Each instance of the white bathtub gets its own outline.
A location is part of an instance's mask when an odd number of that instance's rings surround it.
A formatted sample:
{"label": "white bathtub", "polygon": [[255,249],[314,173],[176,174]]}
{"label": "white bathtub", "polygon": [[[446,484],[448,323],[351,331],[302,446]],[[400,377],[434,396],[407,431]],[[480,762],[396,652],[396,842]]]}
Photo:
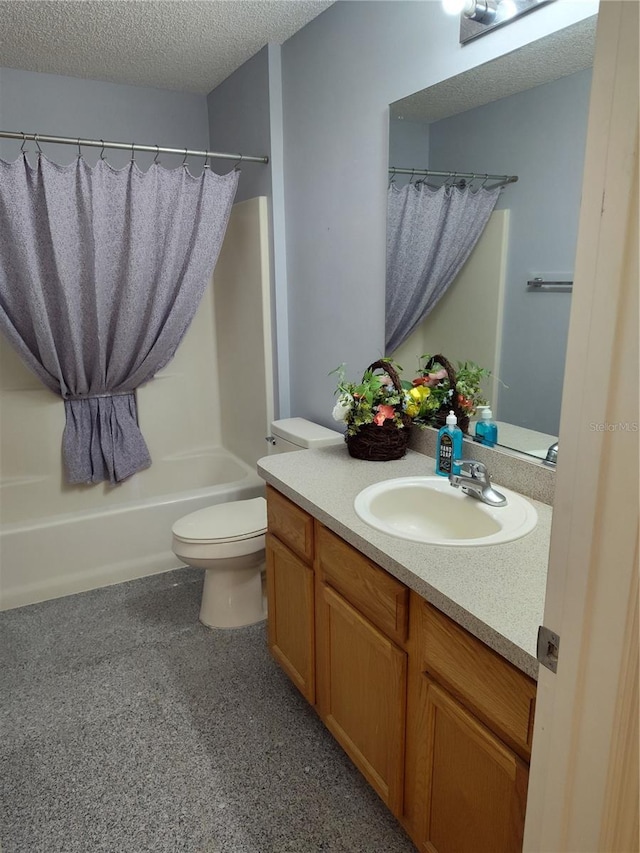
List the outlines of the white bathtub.
{"label": "white bathtub", "polygon": [[[196,453],[168,457],[117,487],[64,487],[37,477],[6,478],[0,484],[0,609],[8,609],[165,571],[179,566],[180,562],[171,551],[171,526],[179,517],[203,507],[232,500],[248,499],[264,494],[264,483],[250,467],[220,447]],[[44,515],[42,510],[53,505],[60,508],[60,513]],[[57,489],[57,497],[52,505],[51,489]]]}

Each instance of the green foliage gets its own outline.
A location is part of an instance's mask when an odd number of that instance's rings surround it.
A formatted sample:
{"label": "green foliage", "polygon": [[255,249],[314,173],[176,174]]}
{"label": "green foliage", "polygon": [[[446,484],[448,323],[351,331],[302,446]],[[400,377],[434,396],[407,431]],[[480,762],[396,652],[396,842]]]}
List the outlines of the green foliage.
{"label": "green foliage", "polygon": [[[481,388],[481,382],[492,376],[491,371],[472,361],[457,362],[456,377],[456,384],[459,407],[469,416],[473,416],[476,412],[478,406],[486,405],[487,401]],[[433,379],[429,382],[431,389],[431,399],[432,405],[425,422],[428,423],[433,420],[437,411],[445,404],[450,405],[453,392],[447,375],[437,380]],[[423,380],[439,372],[438,368],[443,366],[436,364],[428,370],[424,368],[419,371]],[[429,353],[420,357],[427,364],[432,357]]]}
{"label": "green foliage", "polygon": [[[419,375],[411,381],[401,379],[401,389],[395,389],[388,375],[366,370],[360,382],[351,382],[346,379],[346,368],[344,363],[330,373],[338,375],[337,393],[338,400],[333,413],[334,419],[345,423],[348,435],[355,435],[364,424],[376,423],[381,426],[392,420],[397,428],[403,428],[411,423],[421,427],[435,424],[436,414],[444,404],[450,408],[453,392],[448,377],[440,364],[429,369],[419,369]],[[456,383],[459,407],[469,416],[474,415],[478,406],[487,403],[479,383],[491,376],[491,372],[472,361],[457,362]],[[382,361],[392,363],[398,373],[403,369],[389,358]],[[427,364],[431,356],[427,354],[420,358]]]}
{"label": "green foliage", "polygon": [[[379,374],[367,369],[360,382],[351,382],[346,379],[346,367],[344,363],[329,374],[338,374],[337,390],[338,402],[334,410],[334,418],[345,423],[349,435],[355,435],[364,424],[375,423],[381,424],[392,419],[397,428],[404,428],[406,419],[405,415],[406,395],[402,389],[395,389],[388,374]],[[402,369],[387,357],[381,360],[393,365],[398,371]]]}

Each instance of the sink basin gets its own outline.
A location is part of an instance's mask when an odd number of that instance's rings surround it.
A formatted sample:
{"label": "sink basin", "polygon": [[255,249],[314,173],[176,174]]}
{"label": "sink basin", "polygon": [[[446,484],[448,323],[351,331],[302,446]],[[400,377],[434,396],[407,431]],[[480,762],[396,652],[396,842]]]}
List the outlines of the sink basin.
{"label": "sink basin", "polygon": [[520,538],[533,530],[537,522],[537,513],[532,504],[520,495],[499,486],[495,487],[507,497],[507,506],[491,507],[451,486],[448,479],[436,476],[415,476],[382,481],[366,488],[356,496],[354,506],[356,513],[364,522],[380,531],[399,538],[430,544],[463,547],[500,544]]}

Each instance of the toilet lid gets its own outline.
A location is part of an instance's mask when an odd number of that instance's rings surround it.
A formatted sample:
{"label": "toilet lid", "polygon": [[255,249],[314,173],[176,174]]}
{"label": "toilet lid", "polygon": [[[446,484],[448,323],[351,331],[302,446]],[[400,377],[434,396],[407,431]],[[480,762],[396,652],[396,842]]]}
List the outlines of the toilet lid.
{"label": "toilet lid", "polygon": [[201,542],[228,542],[251,538],[262,535],[266,532],[267,522],[266,500],[262,497],[252,499],[225,503],[204,508],[183,517],[174,524],[172,529],[173,535],[184,541]]}

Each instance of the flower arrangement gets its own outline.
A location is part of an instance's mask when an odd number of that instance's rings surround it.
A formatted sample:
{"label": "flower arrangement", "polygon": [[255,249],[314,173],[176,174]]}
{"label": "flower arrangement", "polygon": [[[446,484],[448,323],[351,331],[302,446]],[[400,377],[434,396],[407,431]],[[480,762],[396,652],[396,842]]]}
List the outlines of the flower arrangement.
{"label": "flower arrangement", "polygon": [[425,356],[425,364],[413,381],[400,381],[399,372],[403,369],[388,357],[373,363],[364,373],[361,382],[351,382],[346,379],[344,363],[331,372],[338,374],[337,401],[333,410],[333,418],[346,426],[346,439],[350,454],[359,458],[382,460],[401,457],[405,453],[410,425],[414,424],[421,428],[428,426],[440,427],[451,408],[457,413],[459,427],[466,432],[470,416],[475,414],[477,406],[486,404],[480,384],[482,380],[490,376],[490,371],[470,361],[459,362],[456,372],[443,355]]}
{"label": "flower arrangement", "polygon": [[[338,374],[338,383],[336,392],[339,396],[333,411],[333,419],[347,425],[347,435],[355,435],[364,425],[373,424],[379,427],[393,426],[401,430],[410,424],[407,412],[408,396],[399,382],[395,383],[393,375],[399,367],[394,365],[391,359],[383,359],[371,365],[364,373],[362,380],[356,384],[345,379],[345,363],[331,372]],[[374,373],[375,369],[390,370],[392,372]]]}
{"label": "flower arrangement", "polygon": [[[453,409],[462,423],[461,427],[465,432],[468,425],[468,419],[476,413],[477,407],[487,403],[481,388],[481,382],[491,376],[491,372],[472,361],[459,362],[456,371],[442,355],[427,355],[420,356],[425,362],[425,366],[419,370],[419,376],[406,386],[412,389],[407,393],[413,395],[418,411],[414,413],[414,408],[410,407],[409,412],[416,424],[424,426],[428,425],[441,426],[449,410]],[[425,389],[429,393],[421,398],[414,394],[416,389]]]}
{"label": "flower arrangement", "polygon": [[[331,372],[338,374],[337,401],[333,410],[334,420],[345,424],[347,443],[350,437],[364,436],[366,428],[371,440],[379,440],[384,432],[406,430],[413,424],[421,428],[428,426],[441,427],[450,409],[455,411],[461,429],[466,432],[470,417],[476,413],[476,407],[487,404],[479,383],[492,375],[490,371],[472,361],[459,362],[456,371],[443,355],[423,355],[420,359],[424,366],[418,369],[418,375],[410,381],[399,379],[402,368],[389,358],[380,359],[366,370],[360,382],[351,382],[346,379],[344,363]],[[382,428],[379,433],[374,427]],[[405,444],[407,436],[402,436]]]}
{"label": "flower arrangement", "polygon": [[[362,380],[358,383],[346,381],[344,364],[334,371],[338,374],[337,401],[333,413],[334,419],[347,425],[345,438],[350,455],[356,458],[372,461],[384,461],[401,458],[406,452],[411,419],[406,410],[410,398],[404,389],[395,366],[390,359],[383,359],[373,363],[364,373]],[[382,371],[381,375],[375,371]]]}

